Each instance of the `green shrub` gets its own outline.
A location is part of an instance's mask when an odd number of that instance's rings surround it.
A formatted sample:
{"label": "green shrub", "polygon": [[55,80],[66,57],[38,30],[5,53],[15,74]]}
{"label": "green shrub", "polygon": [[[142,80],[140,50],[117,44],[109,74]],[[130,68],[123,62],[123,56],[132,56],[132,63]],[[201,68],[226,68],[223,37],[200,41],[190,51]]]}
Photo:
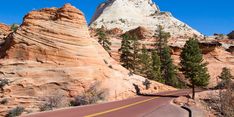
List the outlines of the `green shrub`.
{"label": "green shrub", "polygon": [[11,30],[15,32],[15,30],[16,32],[19,27],[19,25],[17,24],[12,24],[11,26]]}
{"label": "green shrub", "polygon": [[17,106],[19,107],[14,108],[8,112],[9,113],[5,116],[8,117],[13,117],[20,116],[24,111],[25,110],[24,107],[23,107]]}

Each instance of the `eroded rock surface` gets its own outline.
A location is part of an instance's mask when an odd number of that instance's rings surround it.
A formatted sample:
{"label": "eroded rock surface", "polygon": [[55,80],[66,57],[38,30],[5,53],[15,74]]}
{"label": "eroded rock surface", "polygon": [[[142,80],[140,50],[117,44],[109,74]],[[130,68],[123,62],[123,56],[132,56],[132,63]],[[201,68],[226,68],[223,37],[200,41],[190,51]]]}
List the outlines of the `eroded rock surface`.
{"label": "eroded rock surface", "polygon": [[[136,92],[133,84],[137,85],[142,92],[146,88],[142,85],[145,78],[135,75],[129,74],[129,71],[124,68],[111,58],[107,52],[100,46],[96,40],[90,37],[86,21],[82,12],[69,4],[65,4],[62,8],[47,8],[31,12],[24,17],[23,23],[16,32],[10,35],[6,38],[6,42],[0,50],[1,59],[0,60],[0,78],[5,78],[10,80],[10,84],[4,87],[4,89],[0,99],[7,98],[10,102],[6,105],[0,105],[0,113],[3,114],[8,110],[18,105],[24,106],[27,110],[37,111],[39,106],[42,102],[41,98],[58,92],[63,94],[67,98],[71,98],[80,94],[88,89],[90,85],[100,81],[100,89],[107,89],[107,100],[117,100],[135,96]],[[171,90],[172,88],[156,82],[152,81],[151,88],[144,92],[153,93],[160,91]]]}
{"label": "eroded rock surface", "polygon": [[203,35],[186,24],[180,21],[174,17],[172,15],[170,12],[161,12],[158,6],[151,0],[106,0],[106,2],[102,3],[97,9],[95,14],[94,15],[90,24],[90,27],[95,28],[99,28],[102,26],[106,27],[108,29],[118,28],[123,30],[124,32],[142,26],[153,31],[157,30],[159,25],[163,26],[165,29],[165,31],[170,32],[173,36],[177,37],[182,36],[190,36],[190,37],[195,35],[199,36]]}
{"label": "eroded rock surface", "polygon": [[10,27],[4,24],[1,24],[0,22],[0,48],[2,44],[3,46],[4,41],[5,42],[4,38],[11,32],[10,29]]}

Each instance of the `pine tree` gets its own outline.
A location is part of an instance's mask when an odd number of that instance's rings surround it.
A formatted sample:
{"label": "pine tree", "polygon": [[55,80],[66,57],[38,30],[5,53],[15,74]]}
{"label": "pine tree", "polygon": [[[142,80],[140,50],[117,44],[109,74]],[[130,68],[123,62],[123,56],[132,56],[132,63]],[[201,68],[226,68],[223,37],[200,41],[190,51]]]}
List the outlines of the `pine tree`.
{"label": "pine tree", "polygon": [[193,38],[192,38],[188,40],[185,45],[180,56],[181,61],[180,63],[181,67],[181,71],[184,73],[185,77],[189,79],[192,85],[192,89],[193,93],[192,97],[194,100],[195,96],[195,86],[207,86],[209,82],[209,77],[210,77],[208,73],[207,66],[206,68],[207,63],[204,63],[203,60],[203,56],[199,47],[198,40]]}
{"label": "pine tree", "polygon": [[140,56],[140,65],[141,63],[140,68],[140,72],[143,76],[153,80],[152,77],[152,73],[151,75],[152,69],[152,60],[150,55],[148,51],[145,46],[146,45],[143,45]]}
{"label": "pine tree", "polygon": [[233,78],[232,73],[231,75],[230,69],[229,69],[225,67],[222,69],[221,75],[219,77],[220,79],[225,80],[229,80]]}
{"label": "pine tree", "polygon": [[167,44],[168,42],[168,40],[171,36],[169,32],[167,32],[163,31],[163,27],[161,26],[160,25],[154,36],[156,39],[157,43],[155,44],[155,48],[158,52],[159,57],[160,57],[161,66],[160,70],[161,69],[162,80],[165,84],[177,87],[179,87],[180,83],[177,77],[176,72],[177,74],[176,67],[173,63],[173,61],[171,57],[170,50],[170,49]]}
{"label": "pine tree", "polygon": [[101,28],[97,29],[97,33],[99,45],[100,43],[104,49],[110,54],[111,47],[110,49],[111,44],[110,40],[105,32],[105,28],[102,26]]}
{"label": "pine tree", "polygon": [[165,83],[165,81],[166,80],[162,79],[161,68],[161,63],[160,58],[155,50],[154,52],[153,50],[151,57],[152,55],[152,68],[151,75],[152,73],[151,79],[162,83]]}
{"label": "pine tree", "polygon": [[168,40],[171,36],[169,32],[167,32],[163,31],[163,27],[160,25],[159,24],[158,29],[154,35],[155,39],[156,37],[157,43],[155,45],[158,51],[160,57],[161,57],[163,48],[167,46]]}
{"label": "pine tree", "polygon": [[122,36],[122,39],[123,37],[121,44],[121,48],[119,50],[121,54],[120,58],[120,62],[121,62],[123,67],[127,68],[131,73],[138,73],[139,65],[140,59],[139,61],[140,47],[140,43],[138,42],[138,38],[135,36],[130,35],[130,34],[127,33]]}
{"label": "pine tree", "polygon": [[165,46],[162,51],[161,56],[161,64],[162,74],[165,81],[165,84],[176,87],[179,87],[179,81],[176,74],[177,70],[176,72],[176,67],[173,63],[173,61],[171,57],[170,50],[171,49],[167,46]]}
{"label": "pine tree", "polygon": [[133,61],[132,59],[133,71],[134,73],[138,73],[139,71],[139,67],[138,67],[140,63],[139,64],[140,60],[140,56],[139,58],[140,54],[140,42],[139,44],[137,36],[131,36],[131,42],[132,50],[133,54],[132,52],[132,57]]}
{"label": "pine tree", "polygon": [[230,71],[231,70],[225,67],[222,69],[222,71],[219,77],[219,78],[223,80],[222,81],[220,85],[222,86],[220,87],[226,87],[226,85],[227,85],[232,81],[230,80],[234,78],[231,73]]}
{"label": "pine tree", "polygon": [[122,37],[121,48],[119,50],[121,54],[120,57],[120,61],[122,64],[122,66],[129,70],[131,70],[133,68],[132,63],[132,57],[131,59],[132,55],[131,50],[132,50],[131,43],[131,39],[130,35],[126,34],[125,33]]}

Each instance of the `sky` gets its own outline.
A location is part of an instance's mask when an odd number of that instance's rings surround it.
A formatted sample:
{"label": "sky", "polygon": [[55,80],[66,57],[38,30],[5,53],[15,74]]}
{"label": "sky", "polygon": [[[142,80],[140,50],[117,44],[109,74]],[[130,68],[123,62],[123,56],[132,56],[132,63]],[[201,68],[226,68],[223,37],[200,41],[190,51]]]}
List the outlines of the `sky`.
{"label": "sky", "polygon": [[[206,35],[212,35],[215,33],[219,33],[226,34],[234,30],[234,8],[232,8],[234,4],[234,0],[152,0],[160,7],[161,11],[169,11],[178,19],[186,23],[195,29]],[[10,24],[9,25],[14,23],[21,24],[23,18],[29,11],[43,8],[48,7],[60,7],[66,3],[70,3],[82,11],[83,11],[88,22],[90,21],[95,11],[97,6],[105,0],[0,0],[0,23]]]}

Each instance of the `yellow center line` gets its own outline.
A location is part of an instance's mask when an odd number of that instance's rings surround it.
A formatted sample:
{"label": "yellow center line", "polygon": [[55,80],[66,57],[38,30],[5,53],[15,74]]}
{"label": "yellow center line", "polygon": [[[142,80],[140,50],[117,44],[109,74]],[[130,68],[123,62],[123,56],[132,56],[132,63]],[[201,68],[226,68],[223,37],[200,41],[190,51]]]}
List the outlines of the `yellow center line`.
{"label": "yellow center line", "polygon": [[[101,115],[112,112],[123,109],[136,105],[140,104],[153,100],[157,98],[160,98],[158,97],[155,97],[145,100],[133,103],[123,106],[116,108],[115,108],[101,112],[99,112],[85,116],[83,117],[93,117]],[[176,93],[170,93],[164,96],[175,94]]]}
{"label": "yellow center line", "polygon": [[93,117],[101,115],[115,111],[130,107],[136,105],[144,103],[150,101],[154,99],[158,98],[160,97],[155,97],[153,98],[152,98],[145,100],[137,102],[123,106],[116,108],[101,112],[96,113],[89,115],[83,117]]}

